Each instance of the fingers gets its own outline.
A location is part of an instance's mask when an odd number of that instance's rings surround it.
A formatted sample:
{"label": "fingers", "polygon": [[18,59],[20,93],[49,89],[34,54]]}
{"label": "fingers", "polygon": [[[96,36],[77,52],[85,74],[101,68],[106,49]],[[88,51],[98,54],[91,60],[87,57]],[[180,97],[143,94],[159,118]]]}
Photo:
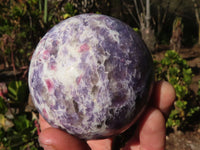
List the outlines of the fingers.
{"label": "fingers", "polygon": [[39,137],[39,141],[42,147],[43,146],[44,148],[48,148],[47,150],[51,149],[56,150],[64,150],[68,149],[79,150],[88,150],[90,149],[86,143],[85,142],[78,139],[73,136],[72,136],[61,130],[50,127],[51,128],[44,129],[41,133]]}
{"label": "fingers", "polygon": [[59,129],[52,128],[43,118],[43,117],[40,116],[39,122],[40,120],[41,131],[42,131],[39,137],[39,142],[42,147],[46,150],[67,150],[65,149],[74,150],[88,150],[90,149],[88,145],[87,145],[85,141],[80,140],[73,136],[66,133],[66,132]]}
{"label": "fingers", "polygon": [[88,145],[90,146],[92,150],[111,150],[111,146],[113,141],[113,139],[109,138],[109,139],[95,140],[91,140],[87,141]]}
{"label": "fingers", "polygon": [[156,83],[152,94],[152,103],[143,115],[139,124],[139,129],[135,136],[128,142],[127,143],[125,147],[125,150],[164,150],[165,144],[165,120],[164,115],[166,118],[170,111],[170,109],[175,99],[175,91],[171,84],[168,84],[170,83],[163,81],[159,81],[161,82]]}
{"label": "fingers", "polygon": [[165,142],[165,119],[161,112],[157,109],[152,109],[154,108],[150,109],[149,109],[146,115],[145,115],[143,120],[140,125],[140,136],[139,134],[140,144],[141,150],[164,150]]}
{"label": "fingers", "polygon": [[124,149],[127,150],[164,150],[165,144],[165,119],[163,115],[159,110],[154,108],[149,108],[151,109],[148,109],[144,116],[143,115],[142,120],[139,125],[139,135],[138,139],[135,137],[132,138],[126,145]]}
{"label": "fingers", "polygon": [[160,81],[155,84],[154,89],[152,95],[152,103],[153,107],[155,107],[159,109],[164,115],[166,117],[167,117],[170,111],[170,109],[174,101],[176,96],[175,91],[175,90],[171,84],[165,81]]}
{"label": "fingers", "polygon": [[[138,137],[133,137],[126,145],[125,149],[130,150],[132,149],[137,150],[163,150],[165,143],[165,120],[164,116],[166,117],[170,111],[170,108],[174,101],[175,97],[175,91],[173,87],[169,83],[164,81],[159,81],[161,82],[156,83],[152,95],[152,101],[151,105],[147,110],[143,116],[141,117],[141,121],[139,125]],[[40,115],[40,123],[42,132],[39,137],[40,142],[43,147],[49,150],[51,149],[60,150],[70,149],[79,150],[85,150],[90,149],[86,142],[80,140],[72,136],[61,130],[52,128]],[[92,149],[97,149],[95,150],[101,149],[110,150],[111,145],[112,143],[112,139],[107,139],[103,140],[93,141],[88,141],[88,143]]]}

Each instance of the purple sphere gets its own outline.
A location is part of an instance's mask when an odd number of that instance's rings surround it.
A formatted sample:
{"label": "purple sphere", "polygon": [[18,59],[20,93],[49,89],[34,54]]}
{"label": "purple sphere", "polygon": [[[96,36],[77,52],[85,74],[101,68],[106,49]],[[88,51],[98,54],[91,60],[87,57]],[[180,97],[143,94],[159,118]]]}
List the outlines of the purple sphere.
{"label": "purple sphere", "polygon": [[52,28],[40,41],[32,57],[29,72],[29,86],[33,101],[37,109],[47,122],[54,127],[62,129],[82,139],[95,139],[104,138],[121,133],[131,126],[140,116],[148,102],[151,92],[154,79],[153,74],[153,63],[151,55],[141,38],[126,24],[114,18],[103,15],[95,14],[82,14],[65,20]]}

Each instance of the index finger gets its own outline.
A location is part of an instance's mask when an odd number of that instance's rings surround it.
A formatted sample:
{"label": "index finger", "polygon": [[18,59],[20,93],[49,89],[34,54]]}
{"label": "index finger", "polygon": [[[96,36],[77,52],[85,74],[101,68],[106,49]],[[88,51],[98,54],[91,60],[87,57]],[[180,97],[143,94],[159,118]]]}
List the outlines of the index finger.
{"label": "index finger", "polygon": [[157,82],[154,86],[154,90],[153,91],[151,101],[152,99],[152,106],[155,107],[161,111],[166,118],[170,112],[171,107],[173,104],[176,97],[176,95],[174,87],[169,83],[165,81],[161,81]]}

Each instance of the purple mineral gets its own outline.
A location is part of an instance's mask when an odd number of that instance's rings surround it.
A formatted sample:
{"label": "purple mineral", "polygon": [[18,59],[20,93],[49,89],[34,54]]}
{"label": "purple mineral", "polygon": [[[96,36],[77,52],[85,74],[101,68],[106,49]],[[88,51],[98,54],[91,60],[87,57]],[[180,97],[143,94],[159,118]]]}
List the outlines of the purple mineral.
{"label": "purple mineral", "polygon": [[104,138],[121,133],[131,126],[138,118],[144,110],[148,102],[151,92],[154,79],[153,74],[153,63],[151,55],[141,38],[126,24],[114,18],[103,15],[93,14],[82,14],[65,20],[52,28],[40,41],[32,57],[29,72],[29,87],[35,106],[46,121],[54,127],[62,129],[69,133],[82,139],[95,139]]}

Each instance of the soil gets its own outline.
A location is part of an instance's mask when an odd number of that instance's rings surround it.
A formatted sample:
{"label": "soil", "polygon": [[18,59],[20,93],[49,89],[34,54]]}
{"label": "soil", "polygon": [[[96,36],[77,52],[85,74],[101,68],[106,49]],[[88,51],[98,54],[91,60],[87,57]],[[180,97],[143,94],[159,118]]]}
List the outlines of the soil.
{"label": "soil", "polygon": [[[182,132],[181,131],[169,133],[166,137],[166,150],[200,150],[200,118],[198,115],[198,123],[192,127],[192,130],[186,130]],[[196,46],[192,47],[194,48],[183,48],[179,50],[179,54],[185,59],[187,60],[189,66],[192,68],[194,75],[192,82],[191,86],[190,87],[194,93],[197,93],[198,89],[198,82],[200,79],[200,47]],[[0,64],[0,82],[6,82],[11,79],[17,77],[14,74],[12,70],[5,70],[3,64]],[[153,54],[153,58],[157,60],[161,60],[164,56],[165,51],[169,49],[169,48],[165,46],[161,46],[156,52],[157,53]],[[20,75],[21,74],[20,72],[16,73],[16,74]]]}
{"label": "soil", "polygon": [[172,133],[167,136],[166,137],[166,150],[200,150],[200,130],[196,130],[198,131],[192,131],[194,132],[189,131],[183,132],[185,133],[178,131],[180,132],[174,133]]}

